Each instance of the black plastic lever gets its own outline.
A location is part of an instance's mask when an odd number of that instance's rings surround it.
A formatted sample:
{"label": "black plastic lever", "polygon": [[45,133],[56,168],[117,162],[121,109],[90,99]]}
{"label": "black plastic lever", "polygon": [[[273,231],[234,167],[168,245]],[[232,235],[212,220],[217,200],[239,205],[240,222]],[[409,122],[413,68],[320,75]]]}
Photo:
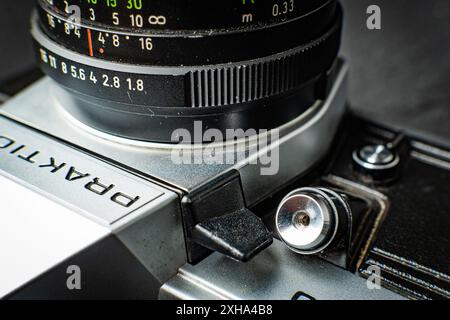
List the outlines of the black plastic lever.
{"label": "black plastic lever", "polygon": [[239,261],[246,262],[267,247],[273,242],[273,236],[268,230],[260,218],[250,211],[246,206],[238,171],[231,171],[191,191],[182,198],[183,213],[188,259],[189,263],[197,263],[214,250]]}
{"label": "black plastic lever", "polygon": [[196,225],[192,233],[195,242],[207,248],[221,253],[239,261],[246,262],[267,247],[274,241],[271,233],[267,229],[260,218],[247,209],[242,209],[222,216],[216,217]]}

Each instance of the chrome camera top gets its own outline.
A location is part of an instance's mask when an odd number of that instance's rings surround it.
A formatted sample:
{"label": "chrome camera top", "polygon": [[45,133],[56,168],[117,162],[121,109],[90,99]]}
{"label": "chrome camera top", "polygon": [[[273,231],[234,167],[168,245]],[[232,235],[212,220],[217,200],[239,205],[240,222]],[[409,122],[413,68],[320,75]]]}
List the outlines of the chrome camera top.
{"label": "chrome camera top", "polygon": [[[437,179],[450,178],[450,152],[426,140],[365,120],[346,111],[348,63],[338,57],[344,13],[338,0],[245,1],[167,0],[130,1],[38,0],[30,21],[37,62],[45,76],[0,106],[0,220],[6,231],[0,234],[0,297],[11,299],[111,298],[178,299],[419,299],[449,298],[448,248],[435,247],[436,240],[449,242],[448,198],[429,217],[426,208],[435,208],[432,198],[421,196],[421,191],[431,187],[442,195],[449,189],[448,183],[437,184]],[[433,233],[424,232],[424,225],[432,225]]]}

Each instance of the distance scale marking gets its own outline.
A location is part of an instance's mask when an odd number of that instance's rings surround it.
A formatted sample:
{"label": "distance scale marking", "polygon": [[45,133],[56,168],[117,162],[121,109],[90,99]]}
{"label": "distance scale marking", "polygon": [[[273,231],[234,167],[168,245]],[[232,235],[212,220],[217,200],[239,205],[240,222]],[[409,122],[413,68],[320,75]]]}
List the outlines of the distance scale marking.
{"label": "distance scale marking", "polygon": [[211,34],[207,36],[200,36],[193,34],[172,34],[128,32],[83,25],[77,25],[63,17],[38,6],[38,12],[43,30],[51,39],[67,48],[85,55],[111,61],[136,64],[144,64],[166,66],[217,64],[249,60],[265,56],[269,56],[289,49],[312,40],[325,31],[336,16],[336,2],[331,1],[314,12],[292,22],[265,29],[243,32]]}
{"label": "distance scale marking", "polygon": [[78,12],[84,21],[98,25],[105,25],[118,28],[149,29],[160,30],[191,30],[200,31],[228,29],[236,29],[250,27],[264,27],[268,25],[286,22],[299,17],[320,7],[331,0],[229,0],[223,1],[201,0],[154,0],[150,1],[140,0],[39,0],[40,4],[49,8],[56,13],[67,16]]}

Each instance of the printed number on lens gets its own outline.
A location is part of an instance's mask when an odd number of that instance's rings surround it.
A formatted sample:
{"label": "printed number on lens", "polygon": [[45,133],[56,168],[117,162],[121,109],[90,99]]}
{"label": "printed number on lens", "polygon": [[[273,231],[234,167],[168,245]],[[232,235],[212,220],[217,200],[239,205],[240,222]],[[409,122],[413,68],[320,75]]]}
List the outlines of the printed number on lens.
{"label": "printed number on lens", "polygon": [[272,8],[272,15],[275,17],[282,15],[284,15],[294,11],[295,7],[295,3],[294,0],[288,0],[290,1],[285,1],[280,4],[274,4]]}
{"label": "printed number on lens", "polygon": [[153,49],[153,45],[152,40],[151,38],[139,38],[140,46],[141,44],[141,49],[144,50],[151,51]]}

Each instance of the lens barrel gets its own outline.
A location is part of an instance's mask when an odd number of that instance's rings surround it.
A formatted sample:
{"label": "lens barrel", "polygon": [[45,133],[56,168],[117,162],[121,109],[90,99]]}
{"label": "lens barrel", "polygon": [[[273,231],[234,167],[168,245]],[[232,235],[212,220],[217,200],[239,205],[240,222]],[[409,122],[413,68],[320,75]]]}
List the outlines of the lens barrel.
{"label": "lens barrel", "polygon": [[[271,129],[289,121],[303,113],[322,96],[339,49],[342,18],[341,8],[336,1],[313,0],[273,1],[244,0],[234,1],[151,1],[75,0],[69,1],[39,0],[37,12],[33,18],[32,32],[36,43],[38,60],[43,70],[71,94],[62,98],[61,104],[78,120],[101,131],[131,139],[156,142],[174,143],[172,133],[177,129],[194,130],[194,121],[202,121],[205,128],[214,128],[224,132],[228,129]],[[160,17],[160,24],[156,23],[155,17]]]}

